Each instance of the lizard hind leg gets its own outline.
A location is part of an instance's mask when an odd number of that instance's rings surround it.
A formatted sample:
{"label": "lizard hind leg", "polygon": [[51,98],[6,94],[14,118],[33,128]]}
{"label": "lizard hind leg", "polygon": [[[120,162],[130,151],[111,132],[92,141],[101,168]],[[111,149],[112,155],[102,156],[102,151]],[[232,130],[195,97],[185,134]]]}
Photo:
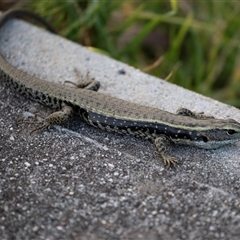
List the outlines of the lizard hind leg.
{"label": "lizard hind leg", "polygon": [[76,83],[69,81],[65,81],[65,83],[70,83],[76,87],[77,88],[82,88],[93,91],[98,91],[100,87],[100,82],[95,80],[95,79],[90,77],[89,72],[84,76],[75,68],[74,70],[76,75],[77,75],[78,81],[78,83]]}
{"label": "lizard hind leg", "polygon": [[73,111],[72,107],[66,105],[59,111],[57,111],[49,115],[45,118],[43,120],[38,127],[31,131],[30,135],[34,132],[38,131],[42,131],[46,129],[50,129],[52,125],[58,124],[59,125],[60,125],[67,122],[71,119],[73,115]]}

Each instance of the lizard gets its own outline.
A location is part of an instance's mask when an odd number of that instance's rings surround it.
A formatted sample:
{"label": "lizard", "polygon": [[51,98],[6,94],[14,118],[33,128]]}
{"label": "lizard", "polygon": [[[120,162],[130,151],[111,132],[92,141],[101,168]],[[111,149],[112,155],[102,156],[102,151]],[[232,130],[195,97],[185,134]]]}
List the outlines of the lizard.
{"label": "lizard", "polygon": [[[140,137],[152,141],[166,166],[174,166],[178,163],[178,159],[172,156],[171,151],[172,146],[177,145],[184,145],[193,146],[205,149],[214,149],[240,141],[240,123],[232,119],[217,119],[211,116],[207,116],[202,113],[197,113],[185,108],[180,108],[175,114],[156,108],[146,106],[116,98],[99,92],[100,83],[88,77],[80,84],[76,87],[64,86],[59,83],[54,83],[38,78],[18,69],[4,59],[0,52],[0,79],[5,85],[30,98],[46,106],[56,110],[41,121],[40,126],[33,131],[49,129],[53,124],[62,124],[70,120],[74,114],[78,116],[83,121],[94,127],[111,132]],[[29,17],[38,21],[44,25],[49,31],[54,33],[54,30],[40,17],[29,11],[16,9],[8,11],[1,15],[0,20],[0,30],[4,26],[9,19],[16,18]]]}

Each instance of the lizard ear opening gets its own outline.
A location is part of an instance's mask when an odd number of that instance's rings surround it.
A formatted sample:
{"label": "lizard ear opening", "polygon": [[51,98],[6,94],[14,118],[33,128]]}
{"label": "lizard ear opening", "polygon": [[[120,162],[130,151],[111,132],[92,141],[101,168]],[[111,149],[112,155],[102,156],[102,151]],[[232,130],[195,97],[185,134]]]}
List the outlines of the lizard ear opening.
{"label": "lizard ear opening", "polygon": [[205,143],[209,141],[209,137],[205,135],[203,135],[202,138]]}

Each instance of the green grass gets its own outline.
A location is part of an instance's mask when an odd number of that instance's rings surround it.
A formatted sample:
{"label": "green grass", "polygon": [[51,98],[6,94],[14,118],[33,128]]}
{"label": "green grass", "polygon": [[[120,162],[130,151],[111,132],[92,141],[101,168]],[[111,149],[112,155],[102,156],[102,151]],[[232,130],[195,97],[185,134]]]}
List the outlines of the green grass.
{"label": "green grass", "polygon": [[38,13],[48,19],[62,36],[87,46],[91,46],[95,50],[136,67],[144,70],[148,69],[148,73],[195,91],[235,106],[240,107],[240,72],[239,68],[240,24],[240,1],[179,1],[175,0],[157,1],[102,0],[96,1],[91,0],[79,1],[56,0],[44,1],[37,0],[24,6]]}

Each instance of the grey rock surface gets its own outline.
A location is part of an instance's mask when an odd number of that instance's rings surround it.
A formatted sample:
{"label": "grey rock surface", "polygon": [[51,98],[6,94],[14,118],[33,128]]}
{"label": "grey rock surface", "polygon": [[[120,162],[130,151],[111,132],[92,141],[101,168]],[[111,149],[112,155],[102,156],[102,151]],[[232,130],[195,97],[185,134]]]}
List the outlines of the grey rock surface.
{"label": "grey rock surface", "polygon": [[[233,144],[217,150],[203,150],[190,147],[176,147],[173,154],[181,162],[176,168],[166,169],[154,147],[150,142],[130,137],[104,132],[86,125],[76,118],[68,124],[40,133],[29,135],[35,124],[17,124],[19,120],[33,120],[35,114],[46,115],[52,111],[4,87],[0,83],[0,239],[176,239],[240,239],[240,144]],[[40,78],[64,84],[65,80],[77,82],[74,67],[84,75],[88,73],[101,83],[101,92],[123,99],[174,112],[181,106],[219,118],[232,118],[240,122],[240,112],[236,109],[151,76],[120,62],[90,51],[86,48],[23,22],[13,20],[0,33],[0,50],[6,59],[18,68]]]}

